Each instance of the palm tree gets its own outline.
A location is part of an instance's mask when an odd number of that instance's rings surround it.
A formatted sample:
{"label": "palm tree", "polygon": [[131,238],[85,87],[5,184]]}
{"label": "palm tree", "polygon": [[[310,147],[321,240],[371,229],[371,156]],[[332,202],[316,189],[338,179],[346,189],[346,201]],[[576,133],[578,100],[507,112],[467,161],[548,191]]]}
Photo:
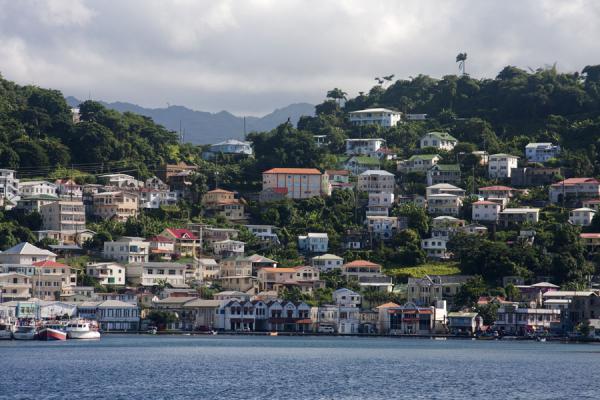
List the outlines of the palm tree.
{"label": "palm tree", "polygon": [[373,78],[377,81],[379,85],[382,85],[385,81],[385,80],[379,77],[378,77]]}
{"label": "palm tree", "polygon": [[326,97],[329,98],[336,100],[338,103],[338,105],[341,105],[341,100],[346,100],[346,97],[347,93],[342,90],[338,88],[331,89],[333,90],[328,91]]}
{"label": "palm tree", "polygon": [[466,52],[462,53],[461,51],[456,57],[456,62],[459,63],[459,70],[464,76],[466,73],[466,66],[467,54]]}

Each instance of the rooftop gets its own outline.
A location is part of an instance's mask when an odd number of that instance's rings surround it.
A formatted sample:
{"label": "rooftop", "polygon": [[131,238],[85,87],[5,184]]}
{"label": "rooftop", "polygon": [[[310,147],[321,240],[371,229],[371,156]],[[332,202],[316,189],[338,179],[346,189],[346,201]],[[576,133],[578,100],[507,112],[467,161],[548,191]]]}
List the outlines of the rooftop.
{"label": "rooftop", "polygon": [[314,175],[321,175],[321,173],[318,169],[312,168],[273,168],[263,172],[263,174],[293,174]]}

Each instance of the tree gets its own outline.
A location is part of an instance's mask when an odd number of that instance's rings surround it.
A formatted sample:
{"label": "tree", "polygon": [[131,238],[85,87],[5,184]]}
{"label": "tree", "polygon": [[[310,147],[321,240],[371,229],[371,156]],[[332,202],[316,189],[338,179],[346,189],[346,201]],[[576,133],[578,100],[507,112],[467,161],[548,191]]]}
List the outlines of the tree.
{"label": "tree", "polygon": [[485,295],[487,291],[487,287],[482,277],[477,275],[472,278],[468,279],[459,289],[457,293],[454,298],[454,304],[458,307],[473,307],[481,296]]}
{"label": "tree", "polygon": [[157,310],[153,310],[148,314],[147,319],[150,320],[157,327],[161,330],[165,329],[167,325],[175,322],[178,320],[178,316],[174,313],[169,311]]}
{"label": "tree", "polygon": [[328,91],[326,97],[329,98],[334,99],[332,100],[337,101],[338,105],[341,105],[341,101],[346,99],[346,97],[347,93],[342,90],[338,88],[331,89],[333,90]]}
{"label": "tree", "polygon": [[462,72],[463,75],[467,74],[466,73],[466,67],[467,53],[465,52],[460,52],[456,57],[456,61],[459,65],[459,72]]}

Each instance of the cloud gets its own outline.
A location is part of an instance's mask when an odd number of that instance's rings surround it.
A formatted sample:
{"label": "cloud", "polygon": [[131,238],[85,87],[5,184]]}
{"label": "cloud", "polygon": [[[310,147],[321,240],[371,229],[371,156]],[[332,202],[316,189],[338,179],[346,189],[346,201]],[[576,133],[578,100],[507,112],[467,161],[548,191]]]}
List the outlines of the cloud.
{"label": "cloud", "polygon": [[293,102],[319,102],[328,89],[339,86],[352,95],[369,89],[375,76],[391,74],[404,78],[422,73],[438,77],[459,72],[453,58],[460,51],[468,52],[467,71],[475,77],[493,77],[507,64],[535,68],[556,62],[560,70],[575,71],[598,61],[600,52],[595,39],[600,36],[600,3],[591,0],[561,1],[530,0],[517,2],[484,2],[476,0],[419,1],[415,0],[346,1],[282,0],[215,1],[211,0],[111,0],[99,1],[73,0],[23,1],[0,0],[0,73],[21,83],[62,89],[64,93],[86,98],[91,91],[93,98],[134,102],[146,106],[164,106],[167,102],[209,111],[229,110],[236,113],[261,114]]}

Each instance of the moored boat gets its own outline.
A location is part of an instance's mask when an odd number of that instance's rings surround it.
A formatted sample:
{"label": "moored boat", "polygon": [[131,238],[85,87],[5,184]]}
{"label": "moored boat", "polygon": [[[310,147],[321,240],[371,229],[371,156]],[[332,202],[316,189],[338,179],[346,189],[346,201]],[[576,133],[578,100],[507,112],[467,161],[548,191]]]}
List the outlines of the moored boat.
{"label": "moored boat", "polygon": [[53,340],[67,340],[67,333],[64,326],[59,324],[48,324],[41,328],[38,333],[38,340],[44,340],[48,341]]}
{"label": "moored boat", "polygon": [[12,339],[13,336],[14,326],[12,323],[8,322],[0,322],[0,340],[8,340]]}
{"label": "moored boat", "polygon": [[67,335],[68,339],[100,339],[101,335],[97,328],[89,322],[81,320],[72,321],[67,324],[65,328]]}
{"label": "moored boat", "polygon": [[16,340],[34,340],[36,337],[37,332],[37,328],[34,326],[22,325],[24,326],[18,326],[16,330],[13,333],[13,338]]}

